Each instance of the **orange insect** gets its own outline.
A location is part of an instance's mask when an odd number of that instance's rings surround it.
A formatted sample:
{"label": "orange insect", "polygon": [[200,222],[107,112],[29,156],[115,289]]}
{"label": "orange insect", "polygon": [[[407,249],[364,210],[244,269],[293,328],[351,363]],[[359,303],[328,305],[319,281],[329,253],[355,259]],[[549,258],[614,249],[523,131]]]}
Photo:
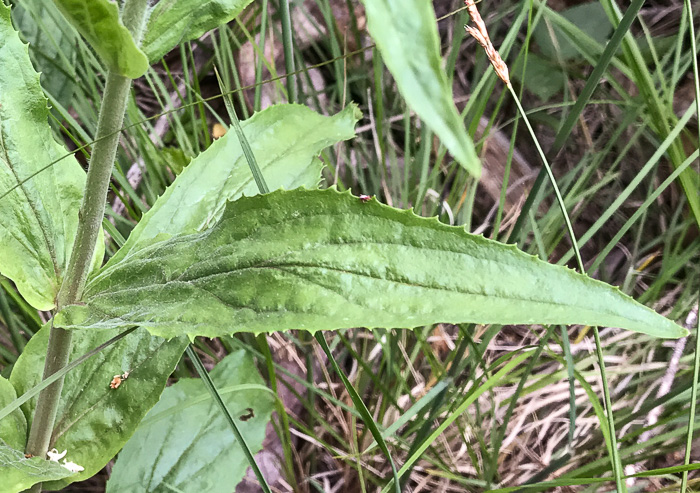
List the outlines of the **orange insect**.
{"label": "orange insect", "polygon": [[130,373],[131,372],[127,371],[121,375],[115,375],[110,383],[110,388],[112,389],[116,389],[120,386],[123,381],[127,379]]}

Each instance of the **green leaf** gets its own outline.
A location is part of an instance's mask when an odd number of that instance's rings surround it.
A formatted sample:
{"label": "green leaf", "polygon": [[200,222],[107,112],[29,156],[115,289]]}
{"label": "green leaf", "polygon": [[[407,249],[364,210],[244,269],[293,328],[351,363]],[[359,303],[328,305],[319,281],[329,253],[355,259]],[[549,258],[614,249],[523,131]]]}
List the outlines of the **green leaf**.
{"label": "green leaf", "polygon": [[399,90],[409,106],[435,133],[456,160],[473,175],[478,177],[481,172],[481,165],[472,141],[454,104],[452,90],[442,64],[436,18],[431,2],[424,0],[362,0],[366,13],[368,30],[380,51],[384,62],[396,81]]}
{"label": "green leaf", "polygon": [[[113,458],[135,431],[140,421],[157,401],[165,386],[168,376],[172,373],[187,345],[187,338],[180,338],[169,341],[153,337],[143,329],[138,329],[119,342],[107,348],[66,375],[50,447],[68,451],[67,458],[85,468],[83,472],[64,480],[47,484],[46,488],[59,489],[74,481],[87,479],[96,473]],[[14,367],[10,381],[21,395],[41,382],[49,333],[49,324],[46,324],[29,342]],[[116,335],[117,331],[89,331],[73,339],[70,359],[74,360]],[[36,403],[36,398],[24,404],[22,409],[30,426]],[[116,390],[109,387],[115,375],[122,375],[126,372],[131,372]]]}
{"label": "green leaf", "polygon": [[[67,401],[87,410],[57,442],[57,447],[81,450],[75,461],[85,467],[85,472],[76,476],[74,480],[84,479],[95,473],[115,455],[159,396],[170,374],[186,347],[186,340],[172,341],[156,354],[155,350],[163,344],[162,339],[150,335],[142,328],[116,345],[111,347],[67,375],[63,391],[57,426],[67,423],[67,413],[76,411],[63,407]],[[136,251],[159,238],[186,232],[196,231],[221,214],[228,198],[255,192],[255,186],[237,140],[223,137],[190,163],[141,221],[117,255],[123,255],[126,248]],[[324,147],[354,135],[353,127],[358,118],[355,107],[333,117],[323,117],[303,106],[280,105],[257,114],[244,124],[265,172],[269,172],[275,186],[316,186],[319,182],[322,163],[316,156]],[[32,338],[15,365],[11,380],[21,394],[40,383],[49,329],[45,327]],[[128,407],[115,409],[110,407],[109,383],[114,376],[134,366],[130,361],[151,362],[144,372],[131,374],[126,382],[117,391],[133,404]],[[114,336],[116,332],[89,331],[74,339],[71,360],[85,353]],[[24,414],[31,418],[35,404],[34,399],[23,407]],[[140,378],[148,381],[135,387]],[[263,152],[265,148],[275,150],[270,154]],[[101,439],[93,440],[99,429]],[[66,483],[51,486],[62,487]]]}
{"label": "green leaf", "polygon": [[56,316],[57,325],[67,328],[116,328],[137,324],[164,338],[186,334],[213,337],[240,331],[263,332],[292,329],[321,330],[362,326],[408,328],[441,322],[512,324],[583,324],[621,327],[660,337],[686,336],[686,330],[606,284],[562,267],[549,264],[510,247],[424,217],[329,190],[297,190],[239,199],[228,206],[221,220],[212,229],[196,234],[176,236],[135,253],[95,276],[86,288],[85,305],[68,306]]}
{"label": "green leaf", "polygon": [[[199,379],[183,379],[164,391],[161,399],[146,417],[120,454],[107,484],[107,492],[132,491],[137,485],[140,491],[185,491],[203,493],[227,493],[233,491],[244,475],[249,463],[242,459],[242,449],[217,405]],[[238,426],[253,453],[261,450],[266,428],[273,410],[274,396],[265,385],[256,368],[252,357],[243,350],[226,356],[210,374],[232,415],[239,418]]]}
{"label": "green leaf", "polygon": [[70,477],[72,473],[57,462],[49,461],[38,457],[26,458],[23,452],[10,447],[0,441],[0,483],[0,493],[14,493],[23,491],[36,483]]}
{"label": "green leaf", "polygon": [[[257,195],[257,188],[235,132],[227,132],[187,166],[133,230],[126,243],[108,263],[106,268],[119,262],[130,253],[151,244],[158,235],[161,240],[173,235],[201,231],[218,220],[228,200],[233,200],[243,195]],[[322,116],[302,105],[285,104],[270,107],[242,123],[244,132],[258,161],[259,166],[271,189],[305,187],[316,188],[320,181],[323,163],[317,156],[325,148],[338,142],[354,137],[354,126],[361,116],[356,106],[351,105],[333,117]]]}
{"label": "green leaf", "polygon": [[565,87],[566,81],[565,75],[562,68],[553,62],[534,54],[528,54],[526,71],[524,81],[522,79],[522,70],[523,58],[519,58],[512,70],[512,77],[523,82],[526,88],[531,92],[544,101],[548,101],[554,96],[562,92]]}
{"label": "green leaf", "polygon": [[[27,437],[27,425],[25,417],[18,408],[13,413],[0,421],[0,440],[14,449],[22,450],[25,448]],[[13,402],[17,397],[14,387],[7,379],[0,377],[0,409]]]}
{"label": "green leaf", "polygon": [[[601,4],[596,1],[575,6],[567,9],[558,14],[575,25],[585,33],[600,44],[604,46],[613,31],[613,27]],[[534,29],[533,36],[544,56],[554,61],[560,60],[568,60],[580,57],[579,51],[572,43],[561,28],[553,24],[550,31],[546,22],[542,22]]]}
{"label": "green leaf", "polygon": [[76,36],[75,32],[64,20],[63,16],[51,1],[25,1],[20,3],[15,3],[12,12],[12,18],[23,39],[29,43],[31,59],[35,68],[41,75],[41,84],[45,91],[50,94],[64,107],[69,108],[71,104],[75,86]]}
{"label": "green leaf", "polygon": [[162,0],[153,7],[142,48],[151,63],[158,61],[173,48],[183,42],[198,38],[206,32],[211,30],[234,19],[253,0]]}
{"label": "green leaf", "polygon": [[[41,310],[49,310],[55,307],[54,300],[60,286],[70,255],[77,227],[79,210],[85,182],[85,173],[73,156],[66,157],[43,171],[44,167],[66,155],[65,149],[55,141],[48,123],[48,107],[39,83],[39,76],[32,67],[26,45],[22,44],[11,24],[9,8],[0,4],[0,38],[3,42],[0,46],[0,91],[0,274],[12,279],[23,297],[34,307]],[[96,263],[101,263],[104,247],[102,242],[95,255]]]}
{"label": "green leaf", "polygon": [[124,76],[134,79],[141,77],[147,71],[149,64],[147,57],[138,46],[128,29],[121,23],[118,3],[108,0],[53,0],[59,9],[67,19],[86,40],[92,47],[108,68],[117,72]]}

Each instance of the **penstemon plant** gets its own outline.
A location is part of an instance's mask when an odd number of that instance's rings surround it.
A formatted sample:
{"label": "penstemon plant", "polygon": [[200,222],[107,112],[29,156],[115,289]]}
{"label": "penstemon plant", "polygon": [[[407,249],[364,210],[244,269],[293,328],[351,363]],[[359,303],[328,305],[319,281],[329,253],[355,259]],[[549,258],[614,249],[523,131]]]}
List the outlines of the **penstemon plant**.
{"label": "penstemon plant", "polygon": [[[686,330],[608,285],[452,226],[333,189],[320,190],[321,163],[316,156],[330,145],[352,138],[361,113],[353,104],[334,116],[321,116],[303,105],[283,104],[267,108],[242,123],[242,131],[271,192],[259,195],[242,144],[234,132],[229,132],[188,164],[135,227],[122,247],[105,264],[102,226],[106,198],[131,83],[181,41],[193,39],[238,15],[253,0],[162,0],[151,8],[146,0],[126,0],[121,8],[110,0],[54,0],[64,17],[94,49],[108,72],[88,173],[53,137],[39,78],[11,21],[10,8],[0,5],[0,271],[34,309],[52,312],[52,319],[27,343],[8,380],[0,377],[0,492],[54,489],[91,477],[120,452],[107,491],[230,491],[245,473],[244,450],[259,451],[276,396],[266,388],[249,353],[235,352],[223,359],[210,375],[231,412],[241,416],[241,431],[248,448],[225,431],[227,423],[197,380],[182,380],[164,391],[168,377],[195,336],[217,337],[239,332],[265,333],[295,329],[311,331],[363,327],[412,328],[437,322],[496,324],[582,324],[614,326],[666,338],[684,337]],[[478,176],[481,166],[456,109],[440,59],[435,16],[429,1],[369,0],[365,2],[369,30],[408,103],[463,167]]]}

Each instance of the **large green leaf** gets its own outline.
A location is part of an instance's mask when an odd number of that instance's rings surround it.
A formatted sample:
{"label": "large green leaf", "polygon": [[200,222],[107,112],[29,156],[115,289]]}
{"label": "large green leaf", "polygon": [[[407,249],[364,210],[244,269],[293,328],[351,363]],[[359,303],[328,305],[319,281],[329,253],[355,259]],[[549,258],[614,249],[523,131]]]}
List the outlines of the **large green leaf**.
{"label": "large green leaf", "polygon": [[110,0],[54,0],[54,2],[68,20],[93,48],[108,68],[132,79],[140,77],[147,71],[149,64],[147,57],[140,49],[129,31],[121,22],[118,4]]}
{"label": "large green leaf", "polygon": [[[199,379],[184,379],[165,389],[161,399],[145,418],[134,435],[120,453],[107,486],[107,492],[143,491],[182,491],[202,493],[227,493],[235,490],[235,486],[244,476],[248,463],[242,459],[243,452],[221,411]],[[266,427],[273,409],[274,396],[264,385],[251,356],[243,350],[229,355],[216,365],[210,375],[233,417],[239,419],[238,426],[251,451],[255,453],[261,449]]]}
{"label": "large green leaf", "polygon": [[396,81],[399,90],[409,106],[437,135],[456,160],[472,174],[479,177],[481,171],[481,163],[475,151],[473,143],[453,102],[452,90],[442,64],[436,18],[431,2],[427,0],[361,0],[365,7],[368,30],[380,51],[384,62]]}
{"label": "large green leaf", "polygon": [[[166,384],[167,379],[178,362],[187,344],[186,337],[167,341],[153,337],[143,329],[138,329],[117,343],[108,347],[66,375],[50,447],[68,451],[68,459],[84,467],[84,471],[64,480],[44,485],[50,489],[60,489],[71,482],[87,479],[96,473],[113,458],[134,432],[143,417],[157,401]],[[41,382],[49,332],[48,323],[30,340],[14,367],[10,381],[21,395]],[[116,335],[117,331],[90,331],[73,338],[71,360],[83,355]],[[36,404],[36,398],[24,403],[22,410],[30,425]],[[110,384],[115,375],[120,375],[130,371],[127,379],[116,389],[111,389]]]}
{"label": "large green leaf", "polygon": [[[186,347],[186,340],[171,341],[156,353],[163,341],[140,329],[67,375],[56,425],[56,447],[79,451],[75,461],[85,467],[85,471],[70,480],[85,479],[105,465],[124,444],[148,410],[157,400],[172,370]],[[244,193],[255,193],[254,183],[234,136],[221,138],[190,164],[142,219],[125,246],[135,251],[159,238],[198,230],[220,215],[229,197],[237,197]],[[330,118],[321,116],[302,106],[284,105],[271,108],[246,121],[246,131],[260,156],[259,160],[274,186],[316,186],[320,179],[321,162],[315,157],[324,147],[353,136],[353,127],[358,117],[354,108]],[[41,381],[48,334],[46,326],[32,338],[14,367],[11,380],[21,394]],[[116,331],[88,331],[73,340],[72,359],[85,353],[116,335]],[[113,393],[108,384],[114,376],[131,368],[132,372],[126,382]],[[32,400],[23,407],[24,414],[31,419],[36,402]],[[134,373],[134,362],[144,362],[144,369]],[[113,396],[119,396],[123,406],[113,406]],[[273,145],[274,154],[263,153],[264,147]],[[49,485],[55,488],[65,486],[65,481]]]}
{"label": "large green leaf", "polygon": [[65,478],[72,475],[70,471],[57,463],[59,462],[49,461],[38,457],[26,458],[23,452],[9,447],[0,440],[0,493],[15,493],[23,491],[35,484],[40,482]]}
{"label": "large green leaf", "polygon": [[[27,434],[27,425],[26,420],[20,409],[16,409],[13,413],[0,421],[0,440],[11,447],[18,450],[23,450],[26,444]],[[14,387],[7,379],[0,377],[0,409],[12,403],[17,397]]]}
{"label": "large green leaf", "polygon": [[[0,6],[0,121],[0,273],[14,281],[23,297],[34,307],[41,310],[51,310],[70,256],[78,221],[78,214],[85,181],[85,173],[73,156],[66,157],[44,171],[41,169],[67,154],[65,149],[55,141],[48,123],[48,108],[39,83],[39,76],[32,67],[26,45],[22,44],[11,24],[9,7]],[[98,246],[95,259],[100,264],[105,247],[103,243]]]}
{"label": "large green leaf", "polygon": [[142,48],[151,63],[156,62],[177,45],[183,42],[198,38],[204,33],[230,21],[236,17],[253,0],[162,0],[155,5],[150,16]]}
{"label": "large green leaf", "polygon": [[[124,245],[108,263],[107,267],[119,262],[132,251],[151,244],[157,235],[164,239],[171,235],[196,232],[206,228],[220,217],[227,202],[243,195],[256,195],[258,190],[235,132],[228,132],[189,164],[137,225]],[[323,164],[318,155],[323,149],[340,141],[354,137],[354,126],[362,115],[354,104],[332,117],[321,115],[302,105],[287,104],[270,107],[242,123],[242,127],[270,189],[306,187],[316,188],[320,181]]]}
{"label": "large green leaf", "polygon": [[686,336],[687,331],[610,286],[563,267],[548,264],[515,249],[436,221],[331,190],[296,190],[246,198],[230,203],[217,225],[201,233],[178,236],[143,249],[95,276],[86,288],[85,305],[69,306],[56,316],[57,325],[68,328],[113,328],[140,324],[156,335],[171,337],[186,334],[212,337],[239,331],[262,332],[292,329],[317,330],[363,326],[409,328],[438,322],[580,324],[620,327],[662,337]]}
{"label": "large green leaf", "polygon": [[24,0],[20,2],[15,2],[12,12],[14,22],[24,40],[29,43],[31,59],[35,68],[41,75],[41,83],[44,90],[63,106],[67,108],[71,106],[75,83],[75,69],[77,34],[64,20],[63,16],[51,1]]}

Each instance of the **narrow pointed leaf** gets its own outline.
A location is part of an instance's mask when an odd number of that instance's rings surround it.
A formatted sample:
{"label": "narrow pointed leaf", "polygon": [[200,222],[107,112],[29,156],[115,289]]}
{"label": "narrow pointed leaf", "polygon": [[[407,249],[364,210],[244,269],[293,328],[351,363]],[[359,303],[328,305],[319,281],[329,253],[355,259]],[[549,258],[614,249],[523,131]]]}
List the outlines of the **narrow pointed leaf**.
{"label": "narrow pointed leaf", "polygon": [[431,2],[424,0],[363,0],[367,18],[367,27],[382,55],[382,59],[393,76],[400,92],[409,106],[435,133],[457,161],[473,175],[480,176],[481,164],[475,150],[474,145],[454,104],[452,91],[442,64],[436,18]]}
{"label": "narrow pointed leaf", "polygon": [[[234,200],[240,196],[257,194],[257,188],[235,132],[228,132],[192,161],[180,174],[133,230],[126,243],[108,263],[106,268],[119,262],[133,250],[138,250],[152,243],[157,236],[164,240],[171,235],[200,231],[216,223],[228,200]],[[317,156],[326,147],[354,137],[354,126],[361,116],[356,106],[352,105],[332,117],[323,116],[302,105],[285,104],[271,107],[242,122],[242,127],[270,189],[291,189],[301,187],[316,188],[320,182],[323,163]]]}
{"label": "narrow pointed leaf", "polygon": [[[46,484],[46,488],[59,489],[72,482],[87,479],[104,467],[119,451],[135,431],[140,421],[157,401],[188,343],[186,337],[167,341],[153,337],[143,329],[137,330],[88,360],[66,375],[50,447],[68,451],[68,459],[84,467],[84,471],[63,480]],[[30,340],[14,367],[10,380],[20,395],[41,382],[49,332],[48,323]],[[71,361],[79,357],[115,336],[120,331],[89,331],[74,339],[71,349]],[[22,410],[30,425],[36,404],[36,397],[23,405]],[[129,371],[128,377],[116,389],[109,386],[116,375],[122,375]]]}
{"label": "narrow pointed leaf", "polygon": [[162,0],[156,4],[150,16],[145,37],[142,48],[151,63],[156,62],[180,43],[189,41],[198,38],[208,31],[213,29],[234,19],[253,0]]}
{"label": "narrow pointed leaf", "polygon": [[114,1],[108,0],[53,0],[59,9],[67,19],[88,42],[109,69],[117,72],[124,76],[134,79],[141,77],[147,70],[149,66],[147,57],[140,49],[129,31],[120,20],[118,4]]}
{"label": "narrow pointed leaf", "polygon": [[[161,399],[145,418],[134,435],[120,453],[107,486],[107,493],[129,491],[136,487],[145,492],[158,491],[189,491],[201,493],[229,493],[244,476],[248,463],[242,459],[242,450],[220,410],[207,390],[198,379],[183,379],[165,390]],[[274,406],[274,396],[261,378],[250,355],[243,350],[229,355],[216,365],[210,375],[233,417],[239,420],[238,426],[252,452],[261,450],[265,432]]]}
{"label": "narrow pointed leaf", "polygon": [[408,328],[441,322],[513,324],[584,324],[620,327],[660,337],[679,337],[687,334],[686,330],[610,286],[563,267],[548,264],[509,246],[466,233],[463,228],[447,226],[437,221],[330,190],[296,190],[240,199],[230,203],[217,225],[202,233],[178,236],[147,247],[94,277],[86,288],[85,305],[69,306],[56,316],[57,325],[68,328],[114,328],[137,324],[164,338],[186,334],[212,337],[239,331],[262,332],[293,329],[320,330],[362,326]]}
{"label": "narrow pointed leaf", "polygon": [[[26,48],[11,25],[9,8],[0,4],[0,39],[4,40],[0,47],[0,89],[0,273],[13,281],[24,298],[34,307],[41,310],[51,310],[70,255],[78,221],[78,215],[86,174],[73,156],[66,157],[44,171],[39,170],[66,155],[66,150],[54,140],[48,121],[49,114],[46,101],[39,83],[39,76],[32,67]],[[104,247],[103,243],[95,254],[96,263],[101,263]]]}
{"label": "narrow pointed leaf", "polygon": [[[23,450],[26,444],[27,434],[27,425],[25,417],[18,408],[13,413],[0,421],[0,440],[10,447],[19,450]],[[17,397],[15,390],[11,383],[5,378],[0,376],[0,409],[13,402]]]}
{"label": "narrow pointed leaf", "polygon": [[35,484],[41,482],[69,477],[73,474],[57,462],[49,461],[39,457],[35,457],[27,458],[22,451],[9,447],[0,440],[0,493],[15,493],[23,491],[29,488]]}

